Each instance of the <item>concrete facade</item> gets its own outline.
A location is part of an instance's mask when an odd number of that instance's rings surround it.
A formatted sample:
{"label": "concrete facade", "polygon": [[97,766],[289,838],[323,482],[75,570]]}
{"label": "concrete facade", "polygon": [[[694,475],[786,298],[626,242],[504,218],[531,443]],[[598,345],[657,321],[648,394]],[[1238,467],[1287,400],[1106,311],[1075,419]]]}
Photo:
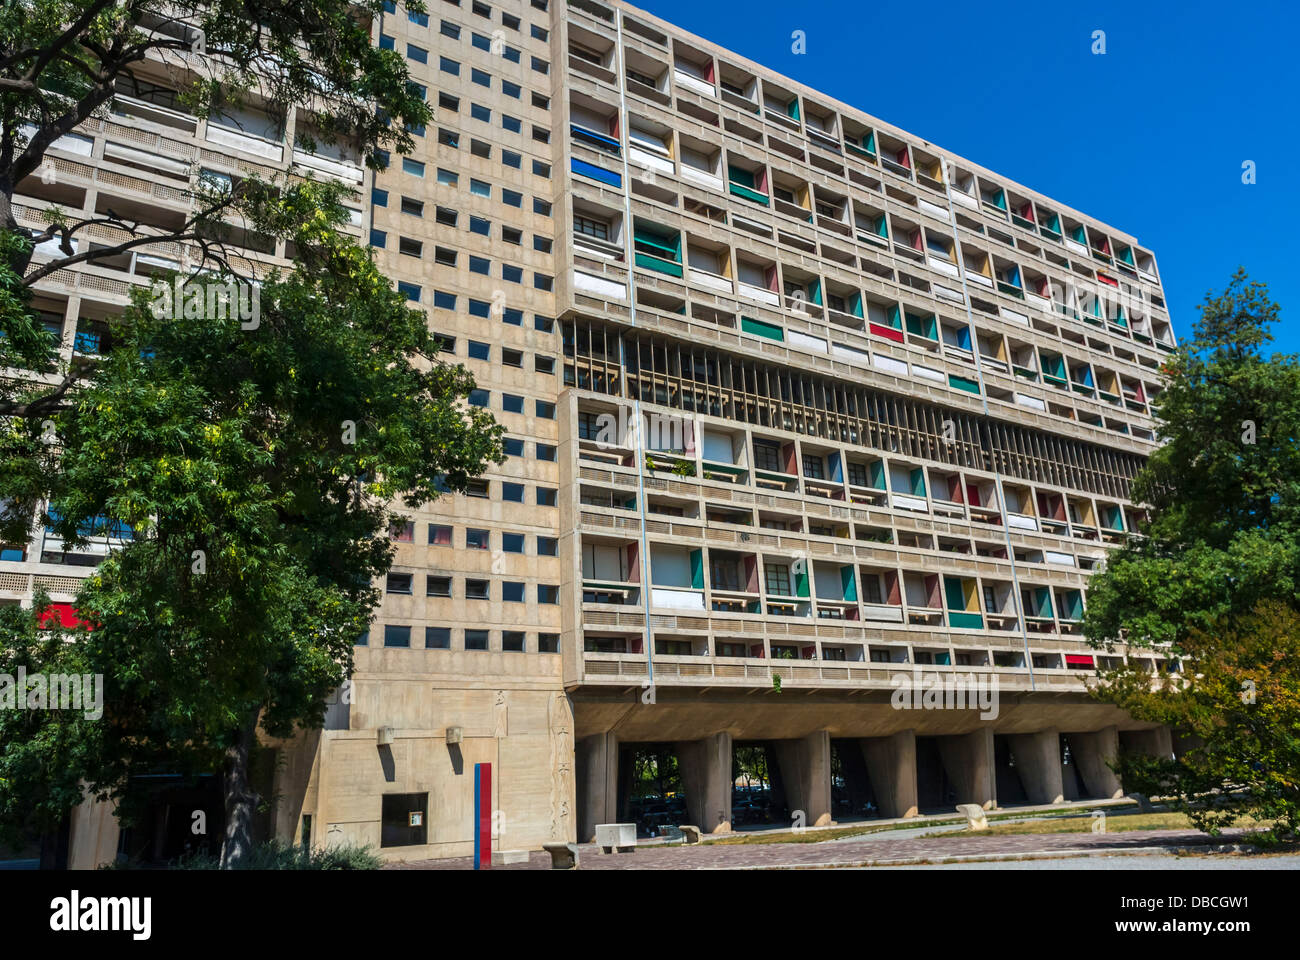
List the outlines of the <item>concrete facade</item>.
{"label": "concrete facade", "polygon": [[[473,764],[490,762],[500,850],[592,837],[596,823],[619,821],[632,772],[619,756],[631,744],[671,744],[680,764],[689,819],[711,833],[732,829],[732,755],[737,743],[770,743],[787,804],[813,826],[833,820],[832,771],[843,758],[885,816],[906,816],[952,799],[994,807],[999,779],[1046,803],[1077,789],[1108,797],[1120,789],[1105,763],[1121,747],[1168,753],[1172,741],[1082,693],[1093,668],[1130,658],[1154,672],[1171,668],[1161,650],[1092,650],[1079,635],[1088,577],[1139,522],[1128,483],[1155,443],[1151,405],[1173,337],[1153,254],[1132,236],[630,6],[602,0],[435,3],[424,19],[396,7],[373,22],[374,42],[403,54],[436,113],[411,155],[374,174],[346,152],[320,157],[292,147],[297,118],[265,137],[185,115],[179,103],[131,101],[50,152],[58,182],[24,184],[32,224],[42,204],[180,209],[200,168],[231,176],[250,170],[337,177],[358,189],[353,227],[445,341],[446,359],[467,366],[511,441],[510,459],[468,495],[447,496],[412,513],[350,687],[331,708],[325,729],[276,746],[274,831],[285,840],[368,842],[392,858],[461,857],[472,849]],[[134,259],[126,271],[82,266],[43,285],[38,305],[76,351],[149,275]],[[38,586],[66,604],[89,563],[39,531],[0,558],[0,601],[28,602]],[[997,717],[963,707],[897,709],[890,693],[929,677],[997,687]],[[89,807],[77,815],[73,862],[87,867],[112,855],[111,823]],[[285,264],[282,246],[261,259]]]}

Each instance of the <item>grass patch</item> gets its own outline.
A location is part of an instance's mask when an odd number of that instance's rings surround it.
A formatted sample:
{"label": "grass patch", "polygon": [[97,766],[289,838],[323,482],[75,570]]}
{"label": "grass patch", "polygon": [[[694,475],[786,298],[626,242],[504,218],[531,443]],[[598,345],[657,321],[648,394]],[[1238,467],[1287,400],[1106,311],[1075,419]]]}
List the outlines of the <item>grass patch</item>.
{"label": "grass patch", "polygon": [[[1056,817],[1050,819],[992,825],[986,830],[978,831],[978,835],[1036,835],[1070,833],[1088,833],[1092,831],[1094,817],[1090,814],[1091,813]],[[1187,816],[1181,813],[1165,812],[1118,814],[1107,812],[1105,822],[1105,833],[1116,833],[1141,830],[1186,830],[1194,828]],[[1270,824],[1244,816],[1234,825],[1246,828],[1264,828]],[[926,837],[969,836],[971,831],[929,833]]]}

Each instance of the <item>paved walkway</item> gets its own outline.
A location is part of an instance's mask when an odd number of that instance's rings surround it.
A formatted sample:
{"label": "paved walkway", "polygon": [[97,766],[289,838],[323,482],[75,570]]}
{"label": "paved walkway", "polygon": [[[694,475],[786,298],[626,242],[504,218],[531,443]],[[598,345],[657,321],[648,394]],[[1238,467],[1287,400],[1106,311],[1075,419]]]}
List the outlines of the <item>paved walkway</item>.
{"label": "paved walkway", "polygon": [[[893,837],[887,832],[831,842],[750,844],[713,844],[642,847],[633,853],[603,855],[595,845],[579,845],[581,870],[640,869],[644,870],[794,868],[885,865],[902,862],[953,857],[990,857],[1010,859],[1041,854],[1064,856],[1104,852],[1123,853],[1175,847],[1202,847],[1230,844],[1241,830],[1225,830],[1223,838],[1210,838],[1194,830],[1146,830],[1104,834],[1080,833],[1024,835],[980,835],[928,838],[914,836]],[[472,858],[396,862],[385,869],[472,869]],[[496,866],[492,869],[527,870],[550,869],[550,855],[534,851],[527,862]]]}

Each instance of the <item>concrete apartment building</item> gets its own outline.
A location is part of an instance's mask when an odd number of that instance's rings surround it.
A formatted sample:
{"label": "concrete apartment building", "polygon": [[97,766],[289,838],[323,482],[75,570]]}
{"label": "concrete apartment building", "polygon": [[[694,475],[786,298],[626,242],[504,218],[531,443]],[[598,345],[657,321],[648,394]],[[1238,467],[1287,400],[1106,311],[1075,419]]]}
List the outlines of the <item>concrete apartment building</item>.
{"label": "concrete apartment building", "polygon": [[[765,745],[784,807],[816,825],[833,820],[833,782],[889,817],[930,809],[1113,796],[1120,787],[1104,762],[1120,748],[1169,753],[1172,737],[1087,698],[1081,681],[1099,665],[1131,656],[1155,672],[1178,668],[1156,649],[1094,651],[1079,636],[1089,574],[1138,523],[1128,484],[1153,446],[1161,357],[1175,345],[1153,254],[1135,238],[639,10],[613,0],[429,0],[427,16],[392,7],[372,24],[375,42],[403,54],[436,115],[412,152],[376,175],[343,148],[308,154],[252,107],[230,122],[186,117],[160,68],[156,90],[126,98],[50,151],[52,176],[24,185],[31,223],[42,204],[180,215],[193,176],[282,171],[340,178],[358,188],[354,228],[480,386],[472,398],[505,424],[510,459],[466,495],[446,496],[409,518],[376,620],[356,649],[356,675],[331,708],[325,729],[277,745],[273,829],[295,842],[367,841],[395,859],[467,856],[473,849],[474,764],[492,763],[498,849],[536,848],[550,839],[590,839],[596,823],[626,820],[634,750],[669,743],[679,761],[689,820],[712,832],[730,830],[733,749]],[[179,248],[66,271],[44,284],[39,305],[70,351],[102,349],[106,320],[154,270],[187,262]],[[0,599],[24,603],[42,585],[70,616],[76,581],[114,541],[77,556],[41,531],[0,556]],[[968,709],[897,709],[891,699],[912,672],[998,685],[996,718]],[[120,837],[105,808],[84,806],[72,823],[73,866],[112,859]],[[248,256],[284,263],[282,246]]]}

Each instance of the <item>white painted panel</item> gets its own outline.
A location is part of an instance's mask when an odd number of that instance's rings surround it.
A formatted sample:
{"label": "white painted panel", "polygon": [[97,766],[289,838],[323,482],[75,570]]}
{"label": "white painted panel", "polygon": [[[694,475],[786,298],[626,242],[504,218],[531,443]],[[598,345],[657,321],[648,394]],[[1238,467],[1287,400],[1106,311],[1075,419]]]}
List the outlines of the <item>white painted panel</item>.
{"label": "white painted panel", "polygon": [[638,165],[670,174],[675,172],[672,161],[664,157],[659,156],[635,146],[629,146],[629,160]]}
{"label": "white painted panel", "polygon": [[[869,352],[837,343],[831,343],[831,353],[836,356],[865,365],[870,365],[871,361]],[[792,336],[794,332],[790,332]]]}
{"label": "white painted panel", "polygon": [[717,463],[730,464],[735,463],[730,436],[705,429],[702,436],[702,454],[704,459]]}
{"label": "white painted panel", "polygon": [[1035,397],[1021,393],[1016,393],[1015,397],[1018,404],[1038,410],[1046,410],[1044,401]]}
{"label": "white painted panel", "polygon": [[921,212],[928,214],[940,220],[947,221],[950,219],[949,210],[922,198],[918,198],[918,206]]}
{"label": "white painted panel", "polygon": [[1004,307],[1000,307],[1000,313],[1002,318],[1019,324],[1025,326],[1029,326],[1030,322],[1027,315]]}
{"label": "white painted panel", "polygon": [[927,259],[928,266],[933,270],[955,278],[959,276],[959,271],[957,266],[950,262],[930,255]]}
{"label": "white painted panel", "polygon": [[703,592],[675,590],[655,588],[651,592],[651,602],[653,607],[663,608],[704,610],[704,597]]}
{"label": "white painted panel", "polygon": [[828,352],[828,345],[826,340],[814,337],[795,331],[787,331],[787,340],[791,345],[818,352]]}
{"label": "white painted panel", "polygon": [[891,500],[894,506],[901,509],[921,511],[928,511],[927,501],[923,499],[895,494],[891,496]]}
{"label": "white painted panel", "polygon": [[576,270],[573,273],[573,285],[575,290],[613,299],[625,300],[627,295],[626,284],[615,282],[607,278]]}
{"label": "white painted panel", "polygon": [[678,85],[710,97],[715,96],[715,90],[712,84],[692,76],[677,68],[674,72],[674,79]]}
{"label": "white painted panel", "polygon": [[913,374],[917,377],[931,380],[937,382],[946,383],[946,377],[943,371],[913,363],[912,368]]}
{"label": "white painted panel", "polygon": [[908,374],[907,364],[887,355],[877,353],[873,353],[873,362],[875,366],[882,370],[904,376]]}
{"label": "white painted panel", "polygon": [[960,291],[946,287],[936,283],[932,283],[932,289],[936,296],[957,302],[964,302],[964,297]]}
{"label": "white painted panel", "polygon": [[902,606],[872,605],[868,604],[863,607],[863,617],[867,620],[886,622],[903,622]]}
{"label": "white painted panel", "polygon": [[1009,526],[1021,529],[1032,530],[1038,530],[1036,518],[1030,516],[1009,514],[1007,517],[1007,522]]}
{"label": "white painted panel", "polygon": [[1044,551],[1046,562],[1052,564],[1071,566],[1076,566],[1073,555],[1050,551]]}

